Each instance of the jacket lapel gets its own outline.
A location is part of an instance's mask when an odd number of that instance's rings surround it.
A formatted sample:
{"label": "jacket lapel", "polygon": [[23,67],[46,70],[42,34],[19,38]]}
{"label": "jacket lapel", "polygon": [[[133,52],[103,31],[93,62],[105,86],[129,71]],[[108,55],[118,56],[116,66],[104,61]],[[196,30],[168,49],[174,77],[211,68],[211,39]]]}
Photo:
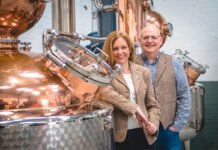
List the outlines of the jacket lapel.
{"label": "jacket lapel", "polygon": [[157,84],[160,79],[160,78],[165,70],[166,70],[167,62],[166,57],[164,55],[160,54],[159,60],[157,66],[156,81],[155,85],[157,85]]}
{"label": "jacket lapel", "polygon": [[[136,93],[138,92],[142,77],[142,75],[140,71],[138,69],[134,63],[130,62],[129,61],[130,65],[130,70],[132,78],[133,84],[135,89],[135,93]],[[119,72],[116,77],[117,80],[128,88],[128,86],[121,72]]]}
{"label": "jacket lapel", "polygon": [[140,71],[139,72],[138,68],[134,63],[130,62],[130,69],[132,77],[133,83],[135,89],[135,93],[137,93],[139,89],[142,77],[142,75]]}
{"label": "jacket lapel", "polygon": [[116,77],[117,80],[128,88],[128,86],[121,72],[119,72]]}
{"label": "jacket lapel", "polygon": [[142,57],[142,53],[141,55],[137,55],[136,58],[136,63],[141,65],[144,66],[144,61]]}

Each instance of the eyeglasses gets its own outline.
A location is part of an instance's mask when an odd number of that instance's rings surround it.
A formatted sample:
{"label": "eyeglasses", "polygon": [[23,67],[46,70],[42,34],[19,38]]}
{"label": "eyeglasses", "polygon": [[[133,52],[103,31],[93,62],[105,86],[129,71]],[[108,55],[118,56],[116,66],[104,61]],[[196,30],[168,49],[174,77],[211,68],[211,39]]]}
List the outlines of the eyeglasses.
{"label": "eyeglasses", "polygon": [[156,35],[158,36],[145,36],[141,38],[142,40],[147,41],[150,39],[153,41],[155,41],[160,38],[160,35]]}

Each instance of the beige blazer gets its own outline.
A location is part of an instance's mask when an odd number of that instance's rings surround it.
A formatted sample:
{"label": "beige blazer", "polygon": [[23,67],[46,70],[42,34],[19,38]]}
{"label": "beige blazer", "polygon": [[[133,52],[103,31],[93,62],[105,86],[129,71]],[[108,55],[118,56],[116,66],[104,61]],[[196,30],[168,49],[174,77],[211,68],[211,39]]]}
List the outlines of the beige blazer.
{"label": "beige blazer", "polygon": [[[135,114],[137,106],[139,106],[142,110],[144,114],[148,119],[151,122],[157,127],[158,130],[159,126],[159,120],[160,110],[159,105],[154,96],[154,93],[152,83],[150,78],[150,74],[149,70],[142,66],[131,62],[129,62],[130,66],[130,70],[134,87],[135,88],[135,92],[137,104],[133,103],[130,99],[130,92],[127,84],[121,73],[118,74],[114,80],[112,80],[111,84],[101,88],[100,93],[101,101],[106,102],[113,105],[113,117],[114,125],[113,129],[114,133],[114,140],[117,142],[122,142],[125,140],[127,132],[128,126],[128,116],[131,116]],[[147,140],[150,145],[157,139],[156,135],[149,135],[145,129],[144,133]]]}

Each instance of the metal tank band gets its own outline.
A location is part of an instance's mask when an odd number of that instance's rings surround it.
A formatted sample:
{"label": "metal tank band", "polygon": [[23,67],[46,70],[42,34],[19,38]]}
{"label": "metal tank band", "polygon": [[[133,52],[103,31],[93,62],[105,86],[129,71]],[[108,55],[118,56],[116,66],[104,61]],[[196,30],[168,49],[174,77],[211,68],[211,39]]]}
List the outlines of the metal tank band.
{"label": "metal tank band", "polygon": [[[120,71],[119,68],[116,70],[112,70],[110,66],[106,63],[106,60],[102,60],[98,55],[86,48],[72,41],[78,39],[78,37],[83,37],[82,35],[76,37],[72,34],[68,33],[67,36],[63,32],[59,33],[54,30],[48,30],[44,36],[49,38],[44,38],[44,47],[47,49],[45,54],[46,54],[48,58],[54,62],[57,65],[63,68],[65,68],[69,71],[78,76],[84,80],[88,82],[91,82],[98,85],[103,86],[109,84],[116,74]],[[105,55],[107,55],[100,50],[99,48],[98,50]],[[74,37],[70,40],[69,37]]]}

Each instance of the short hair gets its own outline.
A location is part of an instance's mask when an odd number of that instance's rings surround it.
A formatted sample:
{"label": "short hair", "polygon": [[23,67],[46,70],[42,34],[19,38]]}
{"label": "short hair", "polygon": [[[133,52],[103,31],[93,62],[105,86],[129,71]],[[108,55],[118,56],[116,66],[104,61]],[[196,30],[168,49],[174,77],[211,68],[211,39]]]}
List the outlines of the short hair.
{"label": "short hair", "polygon": [[[129,36],[126,32],[118,31],[114,31],[110,33],[107,38],[103,46],[103,49],[102,49],[108,56],[107,63],[112,67],[116,66],[115,65],[115,63],[113,55],[113,47],[114,41],[121,37],[126,41],[129,48],[130,52],[129,60],[132,61],[134,61],[135,57],[135,50],[134,45]],[[104,60],[106,57],[106,56],[102,54],[101,53],[101,56]]]}
{"label": "short hair", "polygon": [[146,22],[140,32],[140,36],[141,36],[143,29],[148,26],[152,26],[158,29],[160,33],[160,36],[163,37],[164,33],[163,34],[163,29],[162,31],[160,25],[155,22],[156,23],[147,22],[147,24]]}

